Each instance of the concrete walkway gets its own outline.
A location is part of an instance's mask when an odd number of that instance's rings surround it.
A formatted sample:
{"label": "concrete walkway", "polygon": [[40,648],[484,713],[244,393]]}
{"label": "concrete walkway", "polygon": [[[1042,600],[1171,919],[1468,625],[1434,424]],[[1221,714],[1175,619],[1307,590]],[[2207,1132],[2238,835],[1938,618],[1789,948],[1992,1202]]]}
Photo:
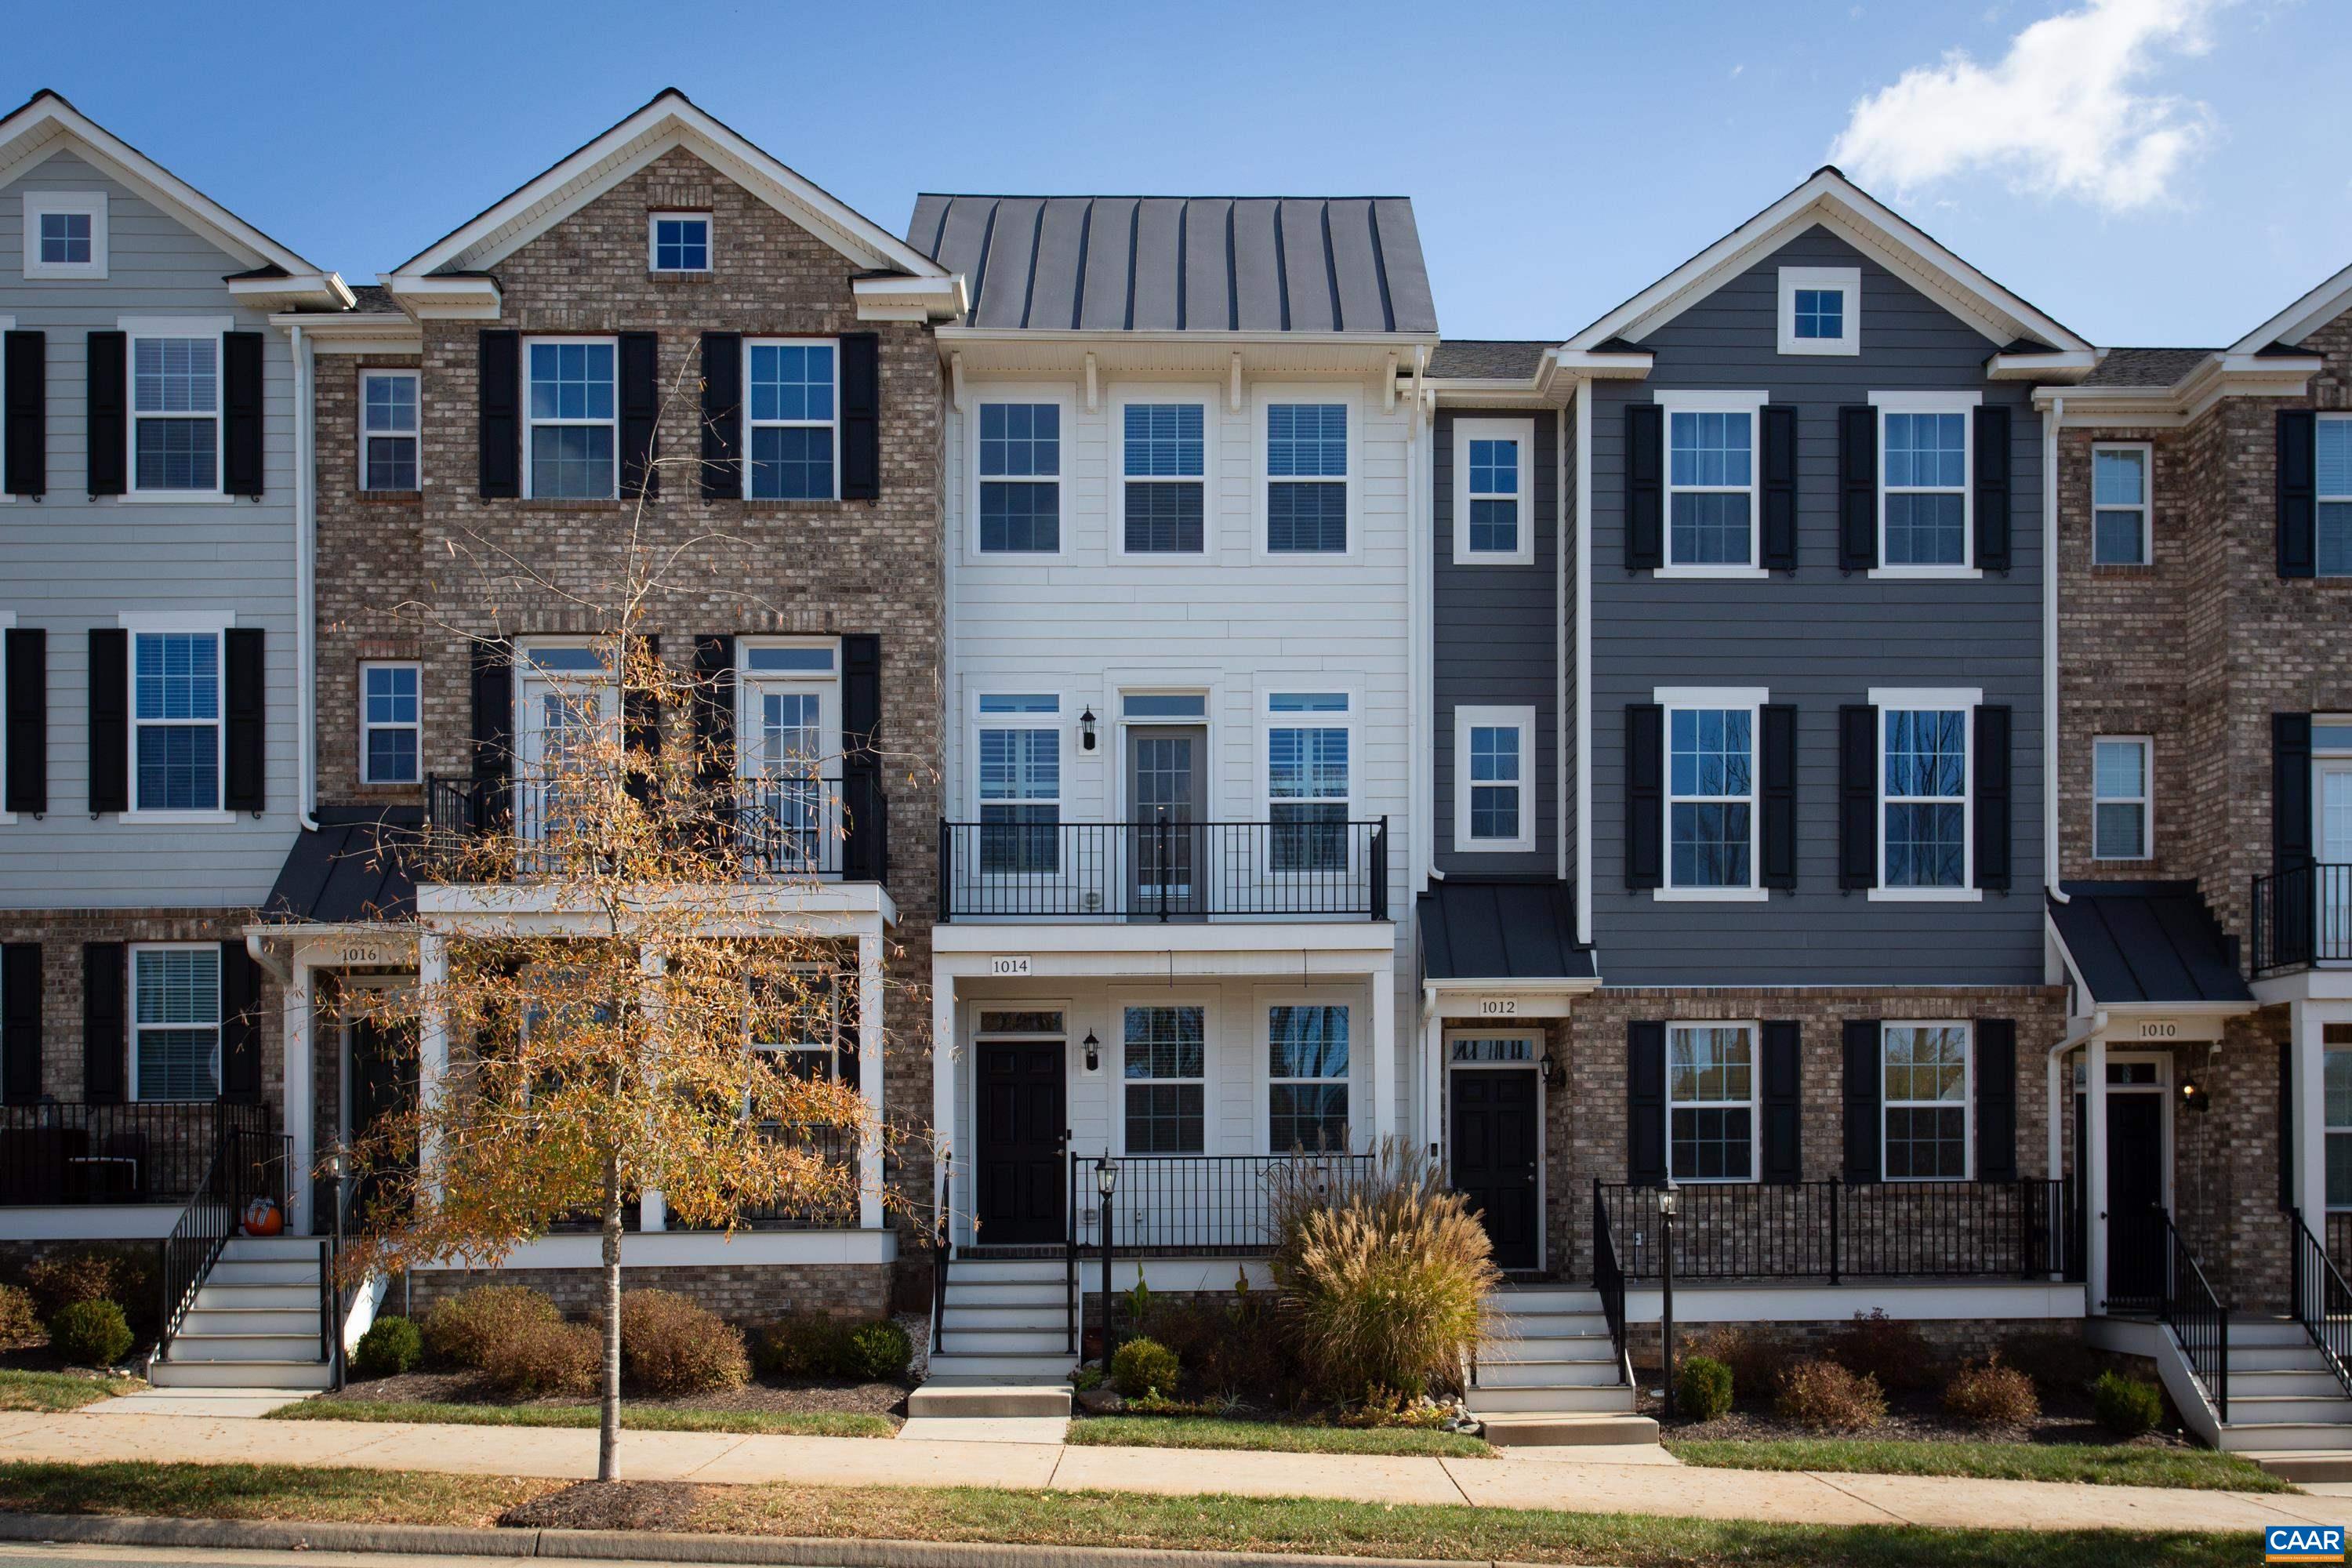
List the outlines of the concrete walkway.
{"label": "concrete walkway", "polygon": [[[631,1479],[834,1486],[950,1486],[1312,1498],[1832,1524],[1900,1524],[2015,1528],[2251,1531],[2271,1524],[2340,1522],[2342,1501],[2297,1494],[2248,1494],[1943,1478],[1742,1471],[1643,1464],[1069,1447],[1050,1443],[864,1439],[629,1431],[621,1436],[623,1472]],[[576,1479],[593,1476],[596,1433],[574,1429],[255,1420],[165,1415],[82,1413],[0,1413],[0,1460],[246,1462]]]}

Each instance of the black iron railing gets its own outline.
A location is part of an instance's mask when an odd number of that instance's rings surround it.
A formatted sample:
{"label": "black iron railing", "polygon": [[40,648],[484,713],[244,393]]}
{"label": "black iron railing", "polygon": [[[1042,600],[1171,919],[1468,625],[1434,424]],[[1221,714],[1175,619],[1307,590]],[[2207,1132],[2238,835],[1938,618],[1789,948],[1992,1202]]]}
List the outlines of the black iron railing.
{"label": "black iron railing", "polygon": [[1297,916],[1389,920],[1388,819],[1189,823],[1167,818],[1125,823],[940,822],[939,920],[964,918],[1091,919],[1173,921]]}
{"label": "black iron railing", "polygon": [[2292,1254],[2291,1288],[2294,1312],[2315,1344],[2324,1352],[2329,1369],[2347,1395],[2352,1395],[2352,1291],[2328,1252],[2306,1226],[2300,1210],[2292,1210],[2288,1218]]}
{"label": "black iron railing", "polygon": [[270,1121],[268,1106],[206,1100],[108,1104],[42,1103],[0,1107],[0,1206],[179,1203],[186,1200],[205,1180],[226,1132],[266,1132]]}
{"label": "black iron railing", "polygon": [[2326,962],[2352,961],[2352,864],[2308,864],[2253,878],[2252,908],[2252,970],[2258,974]]}
{"label": "black iron railing", "polygon": [[[2081,1218],[2071,1178],[1995,1182],[1847,1184],[1839,1180],[1783,1184],[1678,1184],[1673,1269],[1683,1279],[1820,1279],[1838,1284],[1847,1278],[2082,1278]],[[1654,1279],[1664,1271],[1662,1187],[1597,1182],[1595,1204],[1610,1225],[1622,1269],[1628,1279]]]}
{"label": "black iron railing", "polygon": [[944,1319],[952,1248],[950,1210],[954,1193],[951,1151],[940,1150],[935,1183],[933,1247],[934,1270],[930,1353],[936,1355],[943,1351]]}
{"label": "black iron railing", "polygon": [[[1372,1153],[1299,1153],[1286,1155],[1125,1155],[1118,1157],[1114,1190],[1108,1203],[1114,1243],[1121,1256],[1166,1255],[1249,1257],[1267,1254],[1276,1241],[1273,1197],[1276,1181],[1302,1183],[1332,1198],[1341,1196],[1372,1174],[1377,1162]],[[1102,1229],[1098,1215],[1091,1227],[1074,1200],[1070,1211],[1075,1250],[1098,1247]],[[1073,1152],[1070,1155],[1072,1191],[1082,1194],[1094,1188],[1093,1168],[1098,1156]]]}
{"label": "black iron railing", "polygon": [[2325,1215],[2323,1235],[2327,1256],[2340,1269],[2352,1264],[2352,1210],[2329,1211]]}
{"label": "black iron railing", "polygon": [[2158,1310],[2159,1321],[2170,1330],[2199,1378],[2213,1399],[2219,1421],[2228,1423],[2229,1313],[2167,1211],[2159,1207],[2153,1210],[2158,1220],[2164,1266],[2161,1293]]}
{"label": "black iron railing", "polygon": [[[855,1184],[846,1195],[809,1203],[747,1205],[740,1211],[739,1219],[745,1227],[761,1230],[855,1229],[860,1219],[860,1192]],[[786,1128],[771,1125],[763,1130],[772,1140],[799,1142],[809,1145],[829,1166],[850,1169],[853,1182],[861,1179],[857,1171],[861,1142],[856,1131],[835,1123]]]}
{"label": "black iron railing", "polygon": [[[887,803],[876,774],[856,773],[836,777],[751,778],[739,781],[729,798],[708,810],[681,811],[673,826],[734,864],[745,878],[816,877],[882,881],[887,869]],[[596,850],[594,845],[572,837],[580,819],[576,787],[559,775],[485,780],[436,776],[429,779],[425,863],[428,875],[472,879],[551,878]],[[484,838],[496,839],[501,857],[487,867],[465,852]]]}
{"label": "black iron railing", "polygon": [[1626,1312],[1626,1279],[1603,1194],[1602,1183],[1595,1179],[1592,1191],[1593,1286],[1600,1297],[1620,1366],[1623,1365],[1627,1348]]}
{"label": "black iron railing", "polygon": [[205,1277],[228,1238],[236,1233],[248,1205],[264,1196],[274,1201],[281,1216],[287,1210],[292,1148],[289,1137],[261,1131],[229,1129],[222,1134],[204,1174],[187,1196],[185,1211],[162,1246],[158,1356],[163,1356],[180,1328]]}

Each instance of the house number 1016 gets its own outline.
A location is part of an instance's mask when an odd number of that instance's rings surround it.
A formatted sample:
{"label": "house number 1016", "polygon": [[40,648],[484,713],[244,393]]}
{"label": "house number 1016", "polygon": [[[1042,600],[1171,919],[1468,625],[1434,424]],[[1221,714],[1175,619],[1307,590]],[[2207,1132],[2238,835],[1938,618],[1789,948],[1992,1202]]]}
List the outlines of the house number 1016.
{"label": "house number 1016", "polygon": [[1484,998],[1479,1001],[1479,1012],[1481,1016],[1516,1016],[1518,1005],[1517,998]]}

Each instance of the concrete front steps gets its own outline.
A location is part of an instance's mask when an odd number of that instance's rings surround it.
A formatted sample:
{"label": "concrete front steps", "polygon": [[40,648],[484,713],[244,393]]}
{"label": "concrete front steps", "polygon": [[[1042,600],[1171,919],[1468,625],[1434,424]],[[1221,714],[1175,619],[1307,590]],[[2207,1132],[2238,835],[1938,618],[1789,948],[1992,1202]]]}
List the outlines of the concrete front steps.
{"label": "concrete front steps", "polygon": [[1062,1260],[962,1257],[950,1263],[939,1350],[931,1353],[925,1383],[909,1396],[909,1416],[1068,1416],[1071,1405],[1070,1373],[1077,1358],[1068,1348],[1066,1277]]}
{"label": "concrete front steps", "polygon": [[179,1331],[152,1369],[151,1382],[157,1388],[225,1388],[307,1391],[329,1387],[332,1368],[321,1355],[319,1241],[311,1237],[230,1238],[200,1287]]}
{"label": "concrete front steps", "polygon": [[2228,1420],[2219,1426],[2219,1448],[2242,1455],[2285,1479],[2299,1481],[2352,1479],[2352,1403],[2322,1352],[2298,1321],[2275,1318],[2233,1318],[2229,1325]]}
{"label": "concrete front steps", "polygon": [[1597,1291],[1549,1285],[1505,1287],[1487,1297],[1487,1309],[1497,1320],[1495,1339],[1480,1357],[1465,1403],[1484,1426],[1488,1441],[1501,1447],[1655,1443],[1658,1430],[1654,1419],[1635,1414],[1635,1393],[1615,1352]]}

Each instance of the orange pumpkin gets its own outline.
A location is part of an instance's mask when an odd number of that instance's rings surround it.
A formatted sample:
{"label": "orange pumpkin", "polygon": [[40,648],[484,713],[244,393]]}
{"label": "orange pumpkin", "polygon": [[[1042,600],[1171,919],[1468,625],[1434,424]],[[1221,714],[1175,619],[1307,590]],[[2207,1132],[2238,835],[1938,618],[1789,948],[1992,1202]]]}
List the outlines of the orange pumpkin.
{"label": "orange pumpkin", "polygon": [[242,1227],[247,1235],[254,1237],[276,1237],[284,1230],[284,1215],[275,1201],[267,1197],[259,1197],[252,1201],[244,1211]]}

